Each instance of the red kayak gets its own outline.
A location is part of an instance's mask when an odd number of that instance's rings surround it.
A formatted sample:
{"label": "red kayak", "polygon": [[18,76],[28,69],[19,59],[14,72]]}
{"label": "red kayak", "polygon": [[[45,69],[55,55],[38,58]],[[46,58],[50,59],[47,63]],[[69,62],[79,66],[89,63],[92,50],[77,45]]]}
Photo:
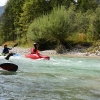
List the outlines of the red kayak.
{"label": "red kayak", "polygon": [[42,59],[42,58],[46,60],[49,60],[51,58],[48,56],[43,55],[31,54],[25,54],[26,59],[27,58],[36,59]]}

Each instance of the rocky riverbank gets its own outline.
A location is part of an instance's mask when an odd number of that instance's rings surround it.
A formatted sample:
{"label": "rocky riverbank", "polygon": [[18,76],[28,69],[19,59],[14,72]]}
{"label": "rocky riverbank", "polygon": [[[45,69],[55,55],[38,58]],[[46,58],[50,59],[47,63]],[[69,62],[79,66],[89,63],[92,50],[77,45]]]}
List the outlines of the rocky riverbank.
{"label": "rocky riverbank", "polygon": [[[55,55],[56,57],[56,55],[60,56],[64,56],[77,57],[100,57],[100,53],[99,52],[97,53],[83,52],[81,52],[81,51],[77,49],[78,50],[67,51],[62,54],[59,54],[55,51],[57,50],[48,50],[40,51],[41,54],[47,55],[51,56],[49,55]],[[14,47],[11,51],[10,49],[10,52],[17,53],[21,55],[26,55],[24,54],[30,53],[30,48]],[[2,52],[3,47],[0,46],[0,52]]]}

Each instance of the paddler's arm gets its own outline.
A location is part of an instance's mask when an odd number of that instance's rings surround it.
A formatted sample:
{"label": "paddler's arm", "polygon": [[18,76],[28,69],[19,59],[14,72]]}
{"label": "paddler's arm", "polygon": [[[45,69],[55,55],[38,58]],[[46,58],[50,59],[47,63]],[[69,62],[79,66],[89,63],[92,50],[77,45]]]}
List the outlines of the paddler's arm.
{"label": "paddler's arm", "polygon": [[40,58],[42,58],[40,52],[39,54],[39,50],[37,50],[36,53]]}

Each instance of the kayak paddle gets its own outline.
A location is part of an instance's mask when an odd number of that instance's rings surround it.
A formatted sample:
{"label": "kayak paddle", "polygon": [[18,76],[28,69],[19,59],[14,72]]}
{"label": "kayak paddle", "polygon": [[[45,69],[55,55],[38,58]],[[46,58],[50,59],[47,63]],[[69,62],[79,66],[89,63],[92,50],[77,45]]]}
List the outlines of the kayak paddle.
{"label": "kayak paddle", "polygon": [[14,44],[12,48],[16,47],[17,45],[18,47],[18,43],[17,43],[15,44]]}
{"label": "kayak paddle", "polygon": [[10,53],[4,58],[7,60],[9,60],[10,56],[13,56],[14,54],[15,53]]}
{"label": "kayak paddle", "polygon": [[5,70],[10,71],[16,72],[18,68],[18,66],[14,64],[10,63],[2,63],[4,64],[0,64],[0,67]]}

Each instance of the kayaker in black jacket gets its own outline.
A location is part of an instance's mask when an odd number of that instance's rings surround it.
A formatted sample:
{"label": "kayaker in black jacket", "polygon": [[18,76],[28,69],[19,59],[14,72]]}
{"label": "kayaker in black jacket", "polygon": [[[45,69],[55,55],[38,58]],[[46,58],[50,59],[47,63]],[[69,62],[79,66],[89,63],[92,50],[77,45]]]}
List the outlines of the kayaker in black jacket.
{"label": "kayaker in black jacket", "polygon": [[9,53],[9,50],[11,50],[11,48],[8,48],[6,43],[5,45],[4,43],[4,49],[2,51],[3,56],[4,55]]}

